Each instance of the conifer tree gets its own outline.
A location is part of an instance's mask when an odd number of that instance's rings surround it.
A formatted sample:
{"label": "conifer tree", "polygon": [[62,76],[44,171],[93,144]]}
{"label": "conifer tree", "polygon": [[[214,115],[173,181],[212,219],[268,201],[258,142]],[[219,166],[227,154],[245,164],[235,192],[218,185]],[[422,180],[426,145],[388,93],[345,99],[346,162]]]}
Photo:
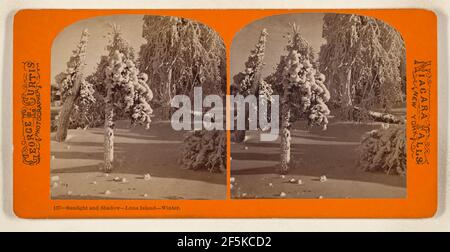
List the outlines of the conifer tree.
{"label": "conifer tree", "polygon": [[[265,28],[260,33],[259,39],[255,46],[255,48],[250,51],[250,55],[245,63],[245,70],[237,74],[233,78],[234,86],[236,86],[231,88],[237,90],[237,93],[243,96],[253,95],[259,98],[259,95],[265,96],[266,100],[270,100],[272,95],[273,91],[270,85],[261,78],[261,71],[264,66],[264,62],[265,46],[267,39],[268,34]],[[235,130],[235,142],[242,142],[245,138],[245,134],[246,130]],[[246,120],[245,121],[248,126],[248,110],[246,106],[245,116]]]}
{"label": "conifer tree", "polygon": [[139,124],[143,125],[148,129],[150,126],[152,110],[149,103],[153,97],[153,93],[147,84],[148,78],[145,73],[140,73],[133,60],[129,58],[123,53],[116,49],[118,42],[123,41],[119,29],[113,28],[112,44],[108,48],[111,50],[107,59],[108,63],[104,69],[105,73],[104,86],[106,95],[104,100],[105,106],[105,120],[104,124],[105,132],[105,140],[104,142],[105,154],[104,158],[105,164],[104,168],[105,172],[111,172],[113,168],[114,154],[114,128],[115,114],[123,115],[127,115],[133,125]]}
{"label": "conifer tree", "polygon": [[[267,82],[272,84],[277,92],[281,97],[281,113],[280,118],[281,122],[281,145],[280,172],[283,174],[288,172],[291,156],[291,133],[290,135],[291,122],[301,118],[306,118],[310,126],[321,126],[324,131],[327,127],[328,121],[327,117],[330,113],[326,103],[331,98],[327,88],[324,84],[325,79],[325,75],[321,74],[313,65],[313,57],[311,51],[311,47],[308,43],[301,35],[297,26],[293,24],[289,42],[286,48],[288,55],[282,56],[275,72],[266,78]],[[296,110],[301,117],[293,117],[291,113]]]}
{"label": "conifer tree", "polygon": [[76,113],[84,113],[95,100],[93,97],[92,86],[91,84],[83,79],[83,71],[85,64],[88,39],[89,34],[86,28],[82,33],[79,43],[73,53],[68,62],[66,71],[57,75],[55,79],[60,91],[62,106],[58,118],[57,117],[58,123],[56,137],[57,141],[62,142],[66,140],[67,134],[74,108]]}
{"label": "conifer tree", "polygon": [[[121,33],[120,28],[115,24],[111,24],[111,32],[108,33],[109,42],[107,46],[106,45],[107,54],[100,57],[100,60],[94,72],[85,78],[87,81],[92,84],[95,91],[94,96],[96,101],[91,108],[92,114],[96,115],[95,116],[90,123],[90,127],[98,127],[104,125],[105,115],[105,106],[106,88],[105,84],[106,76],[106,69],[109,63],[109,59],[112,57],[116,50],[123,54],[123,57],[128,60],[128,59],[134,62],[137,62],[134,49],[130,45],[123,37]],[[116,119],[127,119],[128,117],[127,113],[122,113],[122,111],[116,111],[115,115],[114,115]]]}

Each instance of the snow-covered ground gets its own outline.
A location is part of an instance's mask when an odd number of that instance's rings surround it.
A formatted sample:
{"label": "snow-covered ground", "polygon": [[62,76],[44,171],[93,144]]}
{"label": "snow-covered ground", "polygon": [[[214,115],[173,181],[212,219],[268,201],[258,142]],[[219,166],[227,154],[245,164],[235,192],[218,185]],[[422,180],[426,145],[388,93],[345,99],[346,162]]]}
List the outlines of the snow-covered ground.
{"label": "snow-covered ground", "polygon": [[380,127],[378,123],[364,124],[345,122],[336,122],[328,124],[328,130],[313,129],[309,132],[304,122],[294,123],[291,133],[292,138],[291,147],[291,158],[292,166],[288,174],[281,177],[276,170],[279,166],[280,154],[280,145],[279,140],[275,142],[259,142],[259,132],[253,131],[247,132],[248,137],[244,144],[231,143],[231,176],[234,181],[231,192],[232,198],[368,198],[406,198],[406,177],[381,173],[372,173],[363,171],[357,166],[358,154],[357,149],[362,136],[365,132]]}
{"label": "snow-covered ground", "polygon": [[115,139],[115,156],[114,171],[108,175],[100,171],[103,164],[103,128],[69,130],[68,139],[63,143],[54,142],[52,132],[51,151],[51,198],[66,199],[102,199],[106,198],[117,199],[224,199],[226,195],[226,173],[215,174],[204,171],[195,171],[183,169],[179,162],[185,131],[173,131],[169,122],[152,122],[150,129],[146,130],[140,127],[130,128],[126,122],[117,122],[116,126]]}

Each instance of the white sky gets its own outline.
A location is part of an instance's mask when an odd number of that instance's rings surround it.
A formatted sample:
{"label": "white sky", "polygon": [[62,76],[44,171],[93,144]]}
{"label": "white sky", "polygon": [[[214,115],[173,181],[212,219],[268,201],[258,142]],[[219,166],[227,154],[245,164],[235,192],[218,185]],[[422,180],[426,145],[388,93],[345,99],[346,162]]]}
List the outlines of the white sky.
{"label": "white sky", "polygon": [[87,55],[85,71],[85,75],[92,73],[95,69],[100,60],[100,55],[106,55],[106,47],[108,43],[107,33],[111,31],[110,23],[115,23],[120,26],[123,36],[135,50],[136,54],[139,52],[140,46],[146,42],[142,37],[142,33],[143,15],[116,15],[112,16],[103,16],[81,20],[67,27],[62,31],[58,35],[55,39],[52,46],[51,65],[52,84],[54,81],[54,77],[59,73],[66,70],[66,64],[79,41],[83,29],[87,28],[90,35],[87,47]]}
{"label": "white sky", "polygon": [[[272,72],[278,63],[281,55],[285,54],[285,47],[288,39],[284,36],[290,31],[289,23],[295,22],[300,28],[301,33],[317,52],[318,52],[323,41],[322,36],[323,13],[300,13],[298,14],[289,14],[273,16],[258,20],[249,24],[236,34],[231,46],[230,72],[232,77],[237,73],[243,70],[245,61],[246,61],[250,51],[258,40],[261,29],[266,28],[269,33],[266,48],[265,61],[266,65],[263,70],[263,76],[266,76]],[[120,26],[123,36],[138,53],[141,45],[146,42],[142,37],[142,33],[143,15],[115,15],[111,16],[102,16],[79,21],[67,27],[57,35],[52,46],[51,67],[52,84],[55,76],[66,69],[66,63],[79,41],[82,30],[87,28],[90,34],[87,51],[88,56],[86,62],[85,75],[92,73],[95,69],[100,59],[100,56],[106,54],[106,46],[108,43],[107,33],[111,31],[110,24],[115,23]]]}
{"label": "white sky", "polygon": [[302,36],[307,40],[318,54],[320,47],[325,41],[322,37],[323,13],[294,13],[267,17],[253,22],[244,27],[240,32],[236,34],[231,46],[230,71],[231,77],[244,70],[244,64],[259,38],[260,32],[265,27],[269,35],[268,34],[266,45],[265,57],[264,61],[266,64],[263,70],[263,78],[271,73],[279,62],[280,56],[286,54],[285,49],[288,40],[285,36],[291,31],[290,24],[295,22],[300,29]]}

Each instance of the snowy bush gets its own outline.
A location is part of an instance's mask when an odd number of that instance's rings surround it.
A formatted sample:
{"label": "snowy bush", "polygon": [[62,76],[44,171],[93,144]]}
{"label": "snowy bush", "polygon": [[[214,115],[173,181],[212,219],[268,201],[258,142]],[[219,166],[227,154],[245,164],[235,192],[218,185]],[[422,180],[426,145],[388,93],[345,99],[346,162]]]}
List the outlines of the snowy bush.
{"label": "snowy bush", "polygon": [[189,132],[184,140],[183,150],[181,160],[182,164],[186,169],[199,170],[207,170],[211,172],[222,172],[226,170],[226,136],[225,131],[211,131],[204,130],[198,131]]}
{"label": "snowy bush", "polygon": [[398,174],[402,175],[406,174],[406,147],[405,143],[406,139],[406,134],[405,132],[406,128],[404,124],[395,125],[383,124],[388,126],[380,127],[382,128],[368,132],[363,137],[359,150],[360,151],[359,164],[361,168],[367,171],[382,171],[389,174]]}

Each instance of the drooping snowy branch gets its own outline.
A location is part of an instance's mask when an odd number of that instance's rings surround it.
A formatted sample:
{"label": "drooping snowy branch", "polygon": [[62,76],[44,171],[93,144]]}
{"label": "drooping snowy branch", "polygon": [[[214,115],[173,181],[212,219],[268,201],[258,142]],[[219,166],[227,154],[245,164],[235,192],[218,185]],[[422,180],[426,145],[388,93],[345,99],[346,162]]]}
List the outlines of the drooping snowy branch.
{"label": "drooping snowy branch", "polygon": [[[144,17],[143,36],[147,43],[141,46],[139,54],[141,63],[140,70],[148,75],[150,87],[154,92],[154,103],[169,108],[172,98],[176,95],[182,94],[192,96],[194,87],[198,86],[202,86],[204,95],[211,94],[225,95],[226,87],[226,69],[225,46],[220,36],[212,29],[198,22],[179,17],[155,16],[148,15]],[[169,113],[163,116],[169,116]]]}
{"label": "drooping snowy branch", "polygon": [[323,37],[327,41],[321,48],[319,56],[320,70],[329,77],[326,83],[333,95],[333,102],[339,107],[359,106],[364,108],[379,107],[387,110],[395,104],[404,101],[405,77],[405,49],[402,37],[394,28],[380,20],[366,16],[342,14],[324,14]]}

